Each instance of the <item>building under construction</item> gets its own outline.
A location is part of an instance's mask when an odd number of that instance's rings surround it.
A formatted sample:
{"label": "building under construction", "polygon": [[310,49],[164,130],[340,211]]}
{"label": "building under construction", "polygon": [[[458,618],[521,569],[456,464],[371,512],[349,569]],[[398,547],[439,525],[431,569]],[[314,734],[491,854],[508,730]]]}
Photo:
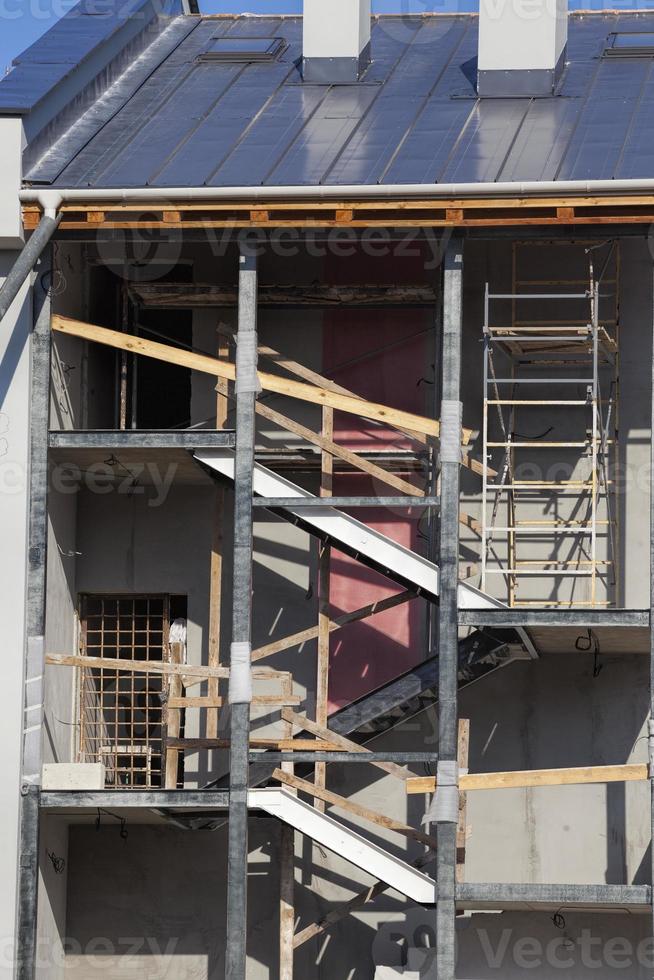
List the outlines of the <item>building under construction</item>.
{"label": "building under construction", "polygon": [[651,494],[654,256],[654,13],[568,13],[565,0],[542,6],[483,3],[479,15],[371,16],[370,0],[305,0],[303,16],[203,16],[190,0],[84,0],[18,58],[0,84],[0,614],[3,625],[0,922],[2,980],[292,980],[456,980],[653,976],[654,679]]}

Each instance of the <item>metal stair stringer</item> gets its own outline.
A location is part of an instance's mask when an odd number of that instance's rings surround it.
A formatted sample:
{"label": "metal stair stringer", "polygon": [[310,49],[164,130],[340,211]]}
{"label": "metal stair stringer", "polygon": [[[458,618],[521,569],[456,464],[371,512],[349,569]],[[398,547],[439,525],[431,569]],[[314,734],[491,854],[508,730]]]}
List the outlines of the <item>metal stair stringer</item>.
{"label": "metal stair stringer", "polygon": [[382,882],[419,904],[430,905],[435,903],[436,883],[426,874],[380,847],[338,821],[308,804],[286,790],[277,788],[265,788],[248,790],[248,806],[252,809],[260,809],[276,817],[333,853],[343,858],[375,879]]}
{"label": "metal stair stringer", "polygon": [[[345,513],[327,505],[303,507],[273,511],[284,518],[302,527],[313,534],[332,543],[340,550],[433,602],[438,602],[439,590],[439,569],[437,565]],[[314,495],[259,464],[255,464],[253,478],[255,495],[271,498],[315,499]],[[222,450],[195,450],[194,458],[210,470],[234,482],[234,451]],[[505,604],[484,593],[465,582],[460,582],[458,589],[459,608],[505,608]]]}

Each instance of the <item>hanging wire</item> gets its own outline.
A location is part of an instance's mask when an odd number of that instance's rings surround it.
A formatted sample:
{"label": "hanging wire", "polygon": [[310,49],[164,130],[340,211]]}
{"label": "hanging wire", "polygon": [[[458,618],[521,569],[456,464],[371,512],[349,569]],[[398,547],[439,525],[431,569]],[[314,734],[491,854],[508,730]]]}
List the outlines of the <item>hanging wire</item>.
{"label": "hanging wire", "polygon": [[120,837],[126,841],[128,837],[127,824],[127,819],[103,808],[97,808],[97,815],[95,823],[96,831],[99,831],[101,827],[101,820],[103,814],[111,818],[120,822]]}

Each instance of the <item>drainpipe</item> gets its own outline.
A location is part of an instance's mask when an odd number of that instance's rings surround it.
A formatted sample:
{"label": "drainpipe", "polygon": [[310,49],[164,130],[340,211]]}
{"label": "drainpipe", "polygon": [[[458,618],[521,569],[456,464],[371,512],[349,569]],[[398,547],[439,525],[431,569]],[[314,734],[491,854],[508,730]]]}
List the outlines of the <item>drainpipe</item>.
{"label": "drainpipe", "polygon": [[62,214],[57,212],[56,207],[47,206],[37,227],[33,232],[14,264],[0,290],[0,322],[3,318],[36,264],[44,249],[50,241],[62,218]]}

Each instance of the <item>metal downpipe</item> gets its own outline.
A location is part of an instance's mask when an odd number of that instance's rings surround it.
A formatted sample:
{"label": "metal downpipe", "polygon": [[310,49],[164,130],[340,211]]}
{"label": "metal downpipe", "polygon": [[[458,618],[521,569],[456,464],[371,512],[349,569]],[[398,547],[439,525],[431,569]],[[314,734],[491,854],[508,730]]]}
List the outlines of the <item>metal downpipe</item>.
{"label": "metal downpipe", "polygon": [[49,211],[42,216],[37,227],[31,235],[6,278],[4,283],[0,289],[0,321],[4,318],[24,283],[36,264],[44,249],[50,241],[60,222],[62,217],[61,213]]}

